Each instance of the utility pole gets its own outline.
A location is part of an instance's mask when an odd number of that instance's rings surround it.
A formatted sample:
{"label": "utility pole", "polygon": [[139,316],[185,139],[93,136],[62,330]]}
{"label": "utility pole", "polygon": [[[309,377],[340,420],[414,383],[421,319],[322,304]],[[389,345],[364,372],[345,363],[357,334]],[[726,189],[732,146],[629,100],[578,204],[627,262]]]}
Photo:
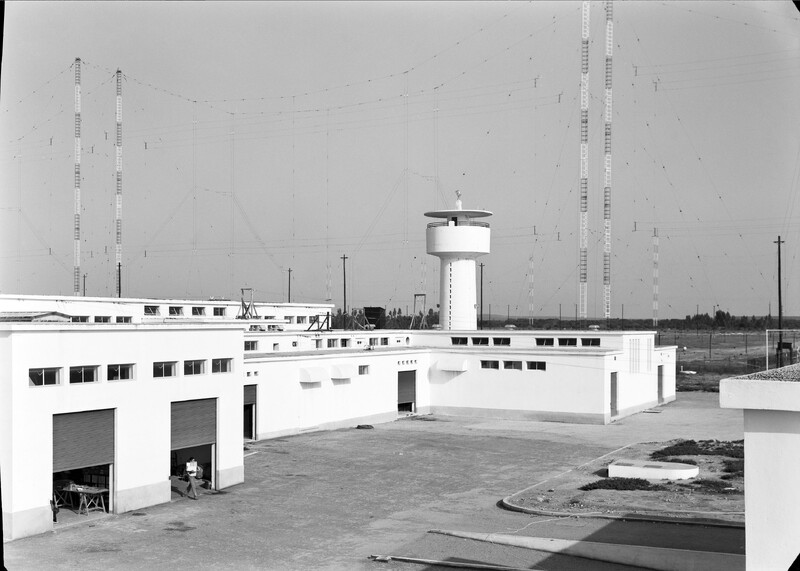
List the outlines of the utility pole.
{"label": "utility pole", "polygon": [[288,267],[288,303],[291,303],[291,277],[292,269]]}
{"label": "utility pole", "polygon": [[777,366],[782,367],[783,336],[782,327],[782,288],[781,265],[781,244],[784,243],[779,234],[778,240],[774,242],[778,245],[778,324],[779,334],[777,354]]}
{"label": "utility pole", "polygon": [[86,294],[86,280],[87,274],[83,274],[83,295],[85,298]]}
{"label": "utility pole", "polygon": [[481,282],[480,295],[480,318],[479,329],[483,331],[483,273],[484,263],[479,263],[480,271],[480,278]]}
{"label": "utility pole", "polygon": [[344,323],[344,329],[347,329],[348,317],[347,311],[346,284],[346,262],[347,256],[342,254],[341,258],[343,262],[343,287]]}
{"label": "utility pole", "polygon": [[122,279],[121,266],[121,262],[118,262],[117,267],[117,292],[118,298],[121,298],[121,283]]}

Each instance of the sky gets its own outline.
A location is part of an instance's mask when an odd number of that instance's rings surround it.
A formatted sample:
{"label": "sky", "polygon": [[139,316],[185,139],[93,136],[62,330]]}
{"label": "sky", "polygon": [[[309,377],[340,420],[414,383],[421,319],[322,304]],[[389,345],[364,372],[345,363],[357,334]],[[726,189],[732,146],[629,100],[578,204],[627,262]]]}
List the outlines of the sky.
{"label": "sky", "polygon": [[[466,207],[493,211],[491,253],[482,257],[484,311],[523,317],[574,316],[578,299],[579,238],[581,2],[6,2],[0,89],[0,293],[73,295],[74,123],[75,59],[81,58],[81,294],[115,296],[116,69],[122,72],[123,172],[122,295],[127,297],[240,299],[241,288],[252,288],[260,301],[288,301],[303,302],[342,303],[345,270],[348,306],[414,310],[415,294],[426,294],[426,308],[435,307],[439,294],[439,260],[425,252],[425,211],[453,207],[457,189]],[[612,212],[611,317],[653,317],[654,235],[658,235],[658,317],[662,319],[723,310],[735,315],[778,315],[777,243],[782,238],[783,314],[800,315],[800,204],[800,14],[790,2],[617,2],[613,3]],[[605,10],[603,2],[591,2],[590,41],[588,315],[595,319],[603,314],[603,234]]]}

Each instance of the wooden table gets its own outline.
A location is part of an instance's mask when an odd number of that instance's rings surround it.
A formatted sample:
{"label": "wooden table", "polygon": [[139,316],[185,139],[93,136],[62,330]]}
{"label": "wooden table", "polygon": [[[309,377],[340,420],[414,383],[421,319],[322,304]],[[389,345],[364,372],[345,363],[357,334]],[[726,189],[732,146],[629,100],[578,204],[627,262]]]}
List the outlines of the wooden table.
{"label": "wooden table", "polygon": [[[57,504],[59,500],[63,503],[67,503],[67,494],[72,493],[79,495],[78,510],[79,514],[88,514],[89,511],[98,510],[106,511],[104,496],[109,490],[106,488],[101,488],[92,486],[80,485],[70,483],[56,488],[56,492]],[[68,503],[74,505],[72,501]]]}

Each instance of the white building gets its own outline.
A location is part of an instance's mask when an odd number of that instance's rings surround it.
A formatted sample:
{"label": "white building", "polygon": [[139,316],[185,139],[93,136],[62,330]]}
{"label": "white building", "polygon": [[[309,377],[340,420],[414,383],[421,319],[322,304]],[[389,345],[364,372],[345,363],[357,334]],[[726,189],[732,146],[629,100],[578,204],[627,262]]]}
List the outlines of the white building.
{"label": "white building", "polygon": [[795,365],[725,380],[720,381],[720,404],[722,408],[742,409],[743,413],[745,458],[744,462],[745,486],[746,568],[753,571],[794,569],[793,563],[800,555],[800,489],[797,482],[800,471],[800,455],[795,454],[800,448],[800,366]]}
{"label": "white building", "polygon": [[306,431],[389,421],[408,411],[605,424],[675,398],[675,347],[656,347],[654,332],[566,331],[340,331],[321,327],[333,306],[322,304],[254,304],[256,317],[236,319],[242,304],[222,301],[114,299],[43,296],[0,296],[0,456],[4,538],[13,539],[53,529],[51,505],[55,481],[65,479],[107,489],[109,511],[119,513],[171,500],[170,478],[190,454],[205,466],[210,485],[218,490],[244,481],[242,439],[263,439]]}

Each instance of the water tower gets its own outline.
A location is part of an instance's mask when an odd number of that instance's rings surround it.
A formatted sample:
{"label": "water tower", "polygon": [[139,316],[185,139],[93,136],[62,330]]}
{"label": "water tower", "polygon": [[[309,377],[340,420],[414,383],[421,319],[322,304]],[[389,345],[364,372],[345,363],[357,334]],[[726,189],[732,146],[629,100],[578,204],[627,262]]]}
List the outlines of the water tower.
{"label": "water tower", "polygon": [[441,261],[440,272],[440,295],[439,322],[443,330],[477,330],[476,276],[476,258],[490,252],[490,228],[488,222],[480,222],[475,219],[491,216],[491,212],[483,210],[463,210],[458,190],[455,209],[426,212],[425,216],[442,220],[429,223],[426,232],[427,253],[439,257]]}

